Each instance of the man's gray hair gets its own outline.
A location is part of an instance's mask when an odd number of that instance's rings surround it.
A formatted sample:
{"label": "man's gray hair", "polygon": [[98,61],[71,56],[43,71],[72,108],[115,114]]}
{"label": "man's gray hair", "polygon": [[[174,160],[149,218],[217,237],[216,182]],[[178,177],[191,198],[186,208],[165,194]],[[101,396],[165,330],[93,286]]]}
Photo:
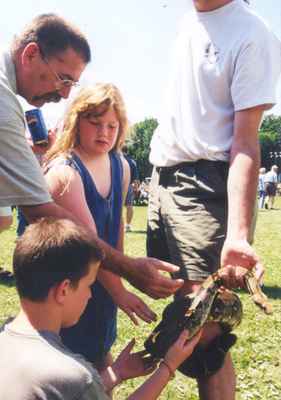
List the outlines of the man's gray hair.
{"label": "man's gray hair", "polygon": [[30,24],[28,24],[20,35],[16,36],[12,44],[12,53],[15,54],[31,42],[35,42],[47,58],[55,56],[71,47],[76,53],[78,53],[86,64],[90,62],[91,58],[91,54],[90,47],[87,40],[77,27],[76,27],[61,17],[53,13],[43,14],[39,15],[32,20]]}

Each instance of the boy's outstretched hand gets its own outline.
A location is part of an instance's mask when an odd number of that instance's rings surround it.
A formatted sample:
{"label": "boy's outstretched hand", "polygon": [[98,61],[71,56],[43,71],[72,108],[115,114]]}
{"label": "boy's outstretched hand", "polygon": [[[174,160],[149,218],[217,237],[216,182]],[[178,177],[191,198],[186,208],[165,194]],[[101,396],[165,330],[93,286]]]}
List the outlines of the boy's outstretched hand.
{"label": "boy's outstretched hand", "polygon": [[135,339],[132,339],[126,347],[122,351],[113,364],[112,368],[115,374],[118,378],[118,381],[121,382],[128,379],[146,375],[151,373],[155,369],[157,365],[156,361],[152,361],[150,356],[147,356],[147,354],[144,350],[136,353],[131,353],[132,350],[135,344]]}
{"label": "boy's outstretched hand", "polygon": [[195,347],[199,341],[202,333],[202,330],[190,340],[188,338],[190,333],[185,329],[184,329],[177,340],[169,349],[164,358],[165,363],[168,364],[171,371],[175,371],[182,362],[186,360],[192,353]]}
{"label": "boy's outstretched hand", "polygon": [[[135,340],[133,339],[120,354],[112,366],[113,371],[118,378],[119,383],[127,379],[143,376],[151,373],[157,367],[157,360],[153,361],[152,357],[148,355],[146,351],[143,351],[135,353],[131,353],[132,350],[135,344]],[[170,347],[164,359],[165,362],[169,367],[171,371],[175,371],[182,362],[191,355],[201,336],[201,331],[189,341],[188,336],[189,334],[187,330],[183,330],[176,342]]]}

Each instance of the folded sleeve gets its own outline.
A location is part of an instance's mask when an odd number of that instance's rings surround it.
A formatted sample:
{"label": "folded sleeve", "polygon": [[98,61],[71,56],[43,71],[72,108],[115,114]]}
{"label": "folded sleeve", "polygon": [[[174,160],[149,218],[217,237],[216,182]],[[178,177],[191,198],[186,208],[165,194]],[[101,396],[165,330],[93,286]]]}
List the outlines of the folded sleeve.
{"label": "folded sleeve", "polygon": [[231,88],[231,93],[235,111],[237,111],[261,105],[267,105],[267,108],[271,108],[276,102],[276,88],[281,69],[281,43],[277,37],[273,33],[266,31],[262,31],[247,41],[239,50],[235,60],[234,73]]}
{"label": "folded sleeve", "polygon": [[13,118],[4,117],[2,112],[0,115],[0,206],[21,205],[34,205],[47,203],[52,201],[48,191],[40,165],[27,142],[25,136],[25,124],[20,115],[13,115]]}

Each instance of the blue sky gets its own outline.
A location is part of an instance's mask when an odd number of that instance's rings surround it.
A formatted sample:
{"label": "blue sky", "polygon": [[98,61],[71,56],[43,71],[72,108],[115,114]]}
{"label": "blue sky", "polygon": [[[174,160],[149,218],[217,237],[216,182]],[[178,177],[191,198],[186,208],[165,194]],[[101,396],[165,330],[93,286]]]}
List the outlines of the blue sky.
{"label": "blue sky", "polygon": [[[23,26],[39,13],[50,12],[55,12],[74,22],[86,34],[92,49],[93,60],[82,77],[82,85],[97,82],[113,82],[119,87],[125,99],[131,121],[135,122],[147,117],[157,117],[160,112],[162,95],[166,83],[169,70],[169,57],[176,34],[178,22],[183,14],[191,8],[191,0],[85,0],[76,1],[70,0],[26,0],[23,2],[7,1],[2,4],[0,19],[1,33],[1,47],[7,45],[15,33],[20,32]],[[252,6],[269,22],[277,36],[281,39],[281,0],[251,0]],[[65,102],[59,104],[43,106],[43,112],[49,126],[53,125],[63,114]],[[281,103],[272,110],[277,114],[281,114]],[[281,85],[279,82],[278,92],[279,104],[281,101]]]}

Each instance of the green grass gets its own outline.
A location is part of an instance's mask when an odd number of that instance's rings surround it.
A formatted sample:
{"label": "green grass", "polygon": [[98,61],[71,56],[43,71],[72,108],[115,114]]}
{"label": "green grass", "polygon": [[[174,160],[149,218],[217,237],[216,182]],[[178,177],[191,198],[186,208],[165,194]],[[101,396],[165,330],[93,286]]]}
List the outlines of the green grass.
{"label": "green grass", "polygon": [[[244,308],[244,317],[242,323],[236,330],[239,340],[232,351],[237,377],[237,400],[281,400],[281,358],[280,354],[281,332],[281,295],[280,272],[281,214],[281,198],[278,198],[276,204],[279,210],[264,211],[259,212],[255,241],[255,247],[266,268],[265,285],[264,290],[269,297],[274,309],[273,315],[269,316],[264,315],[252,302],[247,293],[240,293]],[[133,232],[126,233],[125,247],[126,253],[132,256],[144,256],[145,249],[146,207],[135,207],[135,213],[133,223]],[[136,350],[141,349],[143,342],[153,327],[141,322],[139,327],[135,327],[121,311],[119,317],[119,338],[113,349],[115,356],[131,338],[135,337],[137,341]],[[194,400],[198,398],[196,386],[193,380],[186,378],[178,372],[175,378],[162,393],[160,399],[183,399]],[[18,301],[13,285],[0,284],[0,321],[4,320],[10,315],[14,315],[18,309]],[[14,246],[15,234],[14,227],[1,235],[0,265],[11,266],[12,250]],[[144,380],[140,378],[123,383],[115,391],[115,398],[123,400]],[[170,300],[153,300],[143,295],[142,296],[160,317],[163,308]]]}

